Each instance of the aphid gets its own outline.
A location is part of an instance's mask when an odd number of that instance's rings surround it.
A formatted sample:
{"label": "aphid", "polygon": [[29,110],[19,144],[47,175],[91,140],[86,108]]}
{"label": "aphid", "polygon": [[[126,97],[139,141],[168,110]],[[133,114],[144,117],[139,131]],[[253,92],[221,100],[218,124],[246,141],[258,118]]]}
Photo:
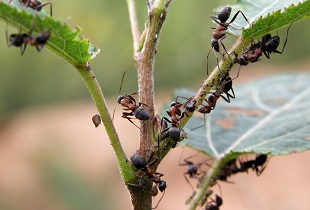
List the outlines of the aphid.
{"label": "aphid", "polygon": [[97,127],[101,124],[101,119],[100,115],[96,114],[92,117],[92,121],[96,128]]}

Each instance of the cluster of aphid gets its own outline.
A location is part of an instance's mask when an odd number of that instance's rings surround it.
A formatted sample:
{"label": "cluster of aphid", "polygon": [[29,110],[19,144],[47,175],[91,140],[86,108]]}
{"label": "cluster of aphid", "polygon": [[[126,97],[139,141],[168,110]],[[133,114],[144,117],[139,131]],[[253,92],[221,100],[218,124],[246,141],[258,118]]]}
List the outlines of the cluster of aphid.
{"label": "cluster of aphid", "polygon": [[[27,45],[34,46],[35,46],[38,52],[40,52],[49,39],[51,34],[49,29],[47,29],[38,34],[37,36],[33,35],[32,31],[33,29],[33,25],[31,29],[28,33],[22,33],[21,28],[20,28],[18,33],[16,34],[12,34],[8,35],[8,30],[6,30],[6,40],[9,47],[11,46],[20,47],[21,56],[22,55],[23,55],[26,49]],[[24,9],[29,8],[33,9],[37,12],[41,11],[42,8],[47,5],[50,5],[50,14],[52,17],[52,6],[51,2],[41,3],[40,1],[36,0],[19,0],[19,3],[24,6]],[[8,0],[8,4],[10,4],[12,0]]]}
{"label": "cluster of aphid", "polygon": [[[234,78],[230,78],[229,73],[222,73],[214,91],[208,93],[204,99],[204,103],[199,106],[196,105],[197,102],[193,96],[189,98],[178,96],[175,101],[171,102],[169,110],[166,111],[169,117],[164,117],[159,120],[161,130],[158,136],[158,157],[154,157],[153,152],[148,160],[137,152],[130,157],[130,161],[136,169],[141,172],[139,176],[141,181],[144,176],[153,182],[152,195],[155,196],[158,194],[158,190],[164,192],[167,186],[166,181],[161,178],[164,174],[151,169],[151,166],[155,164],[160,159],[160,141],[167,139],[172,139],[174,144],[169,146],[174,147],[186,134],[180,124],[180,120],[189,113],[193,113],[195,110],[205,115],[215,109],[218,99],[222,98],[229,103],[231,98],[235,98],[235,94],[232,87]],[[269,33],[262,37],[262,39],[256,43],[252,41],[250,46],[244,50],[240,58],[235,52],[228,54],[222,40],[225,39],[227,30],[235,20],[240,13],[250,26],[251,25],[242,11],[238,10],[229,23],[228,21],[231,13],[231,7],[227,6],[219,10],[218,17],[210,16],[218,25],[214,30],[211,42],[211,49],[207,56],[207,60],[211,50],[218,52],[224,55],[230,56],[234,54],[234,62],[244,66],[249,63],[258,62],[263,53],[269,59],[271,53],[283,53],[287,41],[287,37],[281,51],[277,50],[280,40],[279,36],[272,36]],[[262,154],[257,155],[255,159],[243,162],[238,158],[228,161],[225,165],[221,167],[217,177],[213,177],[215,184],[217,180],[226,181],[231,175],[243,172],[247,172],[250,168],[259,176],[264,170],[268,155]],[[144,121],[150,119],[150,114],[145,108],[153,109],[146,104],[138,101],[138,104],[133,96],[138,93],[119,95],[117,101],[124,107],[124,111],[121,116],[126,119],[139,128],[131,119],[138,119]],[[188,160],[192,157],[184,159],[184,163],[179,163],[179,165],[185,165],[189,167],[184,174],[186,181],[190,184],[187,176],[200,180],[205,173],[199,173],[199,168],[204,164],[208,165],[206,161],[196,164]],[[214,199],[210,198],[211,192],[206,197],[205,202],[201,205],[206,210],[216,210],[222,205],[223,201],[219,195],[215,195]],[[204,124],[190,130],[194,130],[207,124],[204,117]],[[178,101],[179,98],[187,99],[184,103]],[[121,89],[125,73],[124,72],[122,79],[120,90]],[[225,53],[221,53],[220,46],[224,49]],[[156,209],[164,194],[162,196],[155,207]],[[239,67],[237,78],[238,77],[240,69]],[[161,150],[165,150],[164,146]],[[141,186],[140,182],[137,186]],[[191,184],[192,189],[195,190]]]}

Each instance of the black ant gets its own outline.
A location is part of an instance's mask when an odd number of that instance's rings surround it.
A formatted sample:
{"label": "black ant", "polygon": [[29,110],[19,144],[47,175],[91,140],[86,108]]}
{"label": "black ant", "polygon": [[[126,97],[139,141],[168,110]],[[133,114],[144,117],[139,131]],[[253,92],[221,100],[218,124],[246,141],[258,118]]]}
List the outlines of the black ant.
{"label": "black ant", "polygon": [[182,112],[180,108],[181,108],[183,104],[179,102],[175,101],[171,102],[169,111],[166,111],[167,113],[171,118],[171,120],[165,117],[162,118],[161,123],[163,125],[168,122],[169,124],[170,122],[170,126],[166,128],[161,132],[162,136],[162,139],[168,138],[170,137],[175,143],[175,144],[179,141],[181,137],[180,130],[182,130],[184,134],[185,133],[183,129],[179,125],[179,121],[185,116],[183,115],[187,115],[186,112]]}
{"label": "black ant", "polygon": [[223,200],[220,196],[216,195],[215,196],[215,200],[211,199],[211,202],[207,202],[206,207],[205,205],[205,210],[219,210],[219,207],[223,204]]}
{"label": "black ant", "polygon": [[[228,72],[219,82],[215,91],[216,92],[210,92],[210,94],[207,99],[205,97],[204,101],[208,104],[205,105],[203,104],[196,110],[204,115],[210,113],[213,109],[214,111],[217,102],[220,97],[224,99],[226,102],[230,103],[230,98],[235,98],[235,94],[233,89],[232,86],[233,85],[232,80],[234,80],[229,76]],[[205,116],[204,117],[204,124],[195,128],[191,129],[191,131],[192,131],[198,128],[202,127],[206,125]],[[230,90],[233,93],[229,93]],[[237,74],[237,77],[233,79],[236,79],[238,76]]]}
{"label": "black ant", "polygon": [[281,51],[278,51],[277,49],[279,45],[280,41],[280,37],[277,35],[273,36],[272,37],[270,33],[268,33],[262,37],[260,41],[257,43],[251,44],[251,45],[248,49],[243,52],[243,55],[238,58],[236,52],[235,55],[235,62],[239,64],[241,67],[241,65],[246,66],[249,62],[253,63],[258,61],[261,59],[259,59],[262,55],[263,53],[269,60],[270,58],[270,54],[272,53],[276,53],[281,54],[283,53],[287,43],[289,30],[291,27],[293,23],[291,23],[287,30],[286,38]]}
{"label": "black ant", "polygon": [[256,172],[257,176],[261,175],[265,169],[267,165],[265,165],[266,162],[268,158],[268,155],[264,154],[260,154],[255,156],[257,157],[253,160],[248,160],[250,161],[241,162],[239,159],[240,167],[239,169],[238,167],[238,172],[247,172],[250,168],[254,171]]}
{"label": "black ant", "polygon": [[153,155],[152,154],[148,161],[142,156],[140,154],[134,153],[130,158],[131,163],[138,169],[142,171],[145,174],[141,176],[147,176],[154,184],[155,182],[155,186],[152,187],[152,195],[155,196],[156,196],[158,191],[157,192],[157,187],[159,191],[163,192],[163,194],[155,207],[151,208],[153,209],[157,208],[158,205],[162,199],[164,195],[167,185],[166,181],[161,179],[161,178],[164,174],[154,171],[151,169],[149,168],[158,160],[156,159],[152,160]]}
{"label": "black ant", "polygon": [[13,46],[20,47],[21,51],[21,55],[23,55],[25,51],[28,44],[32,46],[35,46],[38,52],[40,52],[43,48],[44,46],[47,42],[50,36],[50,32],[48,29],[40,33],[35,37],[32,33],[32,28],[29,33],[29,34],[21,32],[21,28],[17,34],[11,34],[9,37],[8,32],[8,31],[6,28],[6,38],[7,44],[9,47],[13,45]]}
{"label": "black ant", "polygon": [[[127,119],[138,128],[141,129],[130,119],[134,119],[129,116],[133,116],[136,118],[140,120],[148,120],[150,117],[150,115],[145,109],[141,108],[141,104],[142,105],[148,106],[140,101],[137,106],[136,100],[131,96],[138,93],[129,93],[131,94],[119,95],[117,100],[119,104],[126,108],[122,109],[126,111],[132,111],[130,112],[122,112],[122,117]],[[126,70],[123,74],[120,87],[119,94],[120,94],[123,82],[124,77],[126,73]],[[114,118],[115,109],[114,108],[113,117]]]}
{"label": "black ant", "polygon": [[[208,61],[209,54],[213,48],[216,52],[220,52],[220,47],[219,43],[221,43],[222,46],[227,55],[228,55],[227,51],[223,43],[222,44],[222,40],[226,38],[226,32],[229,26],[230,27],[235,28],[229,24],[234,22],[240,12],[249,25],[251,25],[244,14],[241,10],[238,10],[233,17],[230,22],[226,22],[228,19],[230,17],[232,8],[229,6],[224,6],[218,13],[218,17],[212,16],[209,17],[218,24],[218,27],[214,28],[215,27],[211,27],[211,29],[214,29],[211,41],[211,49],[208,53],[207,58]],[[207,69],[207,75],[208,73],[208,67]],[[218,64],[218,60],[217,58],[217,62]]]}
{"label": "black ant", "polygon": [[200,175],[199,170],[202,164],[203,165],[209,159],[202,161],[196,164],[189,160],[190,159],[195,156],[198,154],[187,157],[188,158],[183,159],[184,163],[181,163],[181,156],[180,156],[178,165],[181,166],[187,166],[187,171],[183,173],[184,177],[186,181],[191,187],[194,191],[194,188],[190,183],[187,177],[188,174],[189,178],[199,178],[198,176]]}
{"label": "black ant", "polygon": [[[52,16],[52,3],[50,1],[43,3],[39,2],[41,1],[35,0],[19,0],[20,4],[24,6],[26,9],[27,7],[31,8],[36,11],[39,12],[41,11],[43,7],[49,4],[50,6],[50,16]],[[12,0],[8,0],[8,4],[10,4]]]}
{"label": "black ant", "polygon": [[92,121],[96,128],[97,127],[101,124],[101,119],[100,115],[96,114],[92,117]]}

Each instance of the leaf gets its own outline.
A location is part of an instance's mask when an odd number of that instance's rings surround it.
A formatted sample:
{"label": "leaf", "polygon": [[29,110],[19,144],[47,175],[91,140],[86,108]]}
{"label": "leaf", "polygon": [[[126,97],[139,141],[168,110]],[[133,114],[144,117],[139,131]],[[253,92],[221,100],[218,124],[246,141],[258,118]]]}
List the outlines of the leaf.
{"label": "leaf", "polygon": [[[188,138],[180,143],[188,146],[214,157],[220,158],[231,152],[237,152],[270,153],[273,155],[280,155],[304,151],[310,149],[310,88],[309,86],[310,74],[287,74],[285,75],[279,75],[235,87],[236,99],[232,99],[231,103],[227,103],[222,98],[218,100],[215,110],[206,116],[207,125],[192,131],[191,129],[203,124],[203,114],[196,112],[186,125],[184,129],[187,133]],[[181,90],[175,94],[187,97],[193,95],[193,92]]]}
{"label": "leaf", "polygon": [[[303,1],[301,0],[287,0],[265,1],[261,0],[257,1],[239,0],[236,5],[232,6],[231,19],[238,10],[240,10],[243,12],[253,27],[253,30],[242,16],[243,15],[239,14],[235,21],[230,25],[240,30],[236,30],[229,26],[229,33],[230,33],[236,36],[240,36],[242,35],[244,39],[248,40],[252,37],[255,39],[280,28],[307,17],[310,15],[310,0]],[[243,30],[239,29],[246,28]]]}
{"label": "leaf", "polygon": [[16,28],[21,28],[23,32],[29,33],[32,28],[33,33],[36,34],[48,29],[50,30],[51,36],[47,42],[46,47],[60,56],[75,66],[85,66],[86,63],[97,55],[101,51],[93,46],[88,39],[84,38],[80,35],[81,29],[77,27],[75,30],[71,30],[67,25],[55,20],[51,17],[44,11],[37,12],[28,7],[27,10],[24,10],[24,6],[20,5],[18,1],[15,0],[8,4],[0,2],[0,18],[7,22]]}

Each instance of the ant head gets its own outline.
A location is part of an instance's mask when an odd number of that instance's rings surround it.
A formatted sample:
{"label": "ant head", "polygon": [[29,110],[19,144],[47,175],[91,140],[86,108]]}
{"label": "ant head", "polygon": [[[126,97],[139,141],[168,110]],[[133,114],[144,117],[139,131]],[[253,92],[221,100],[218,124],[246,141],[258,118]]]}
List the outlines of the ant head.
{"label": "ant head", "polygon": [[38,35],[36,39],[39,44],[41,45],[45,45],[50,36],[50,31],[48,30],[46,30],[44,31],[39,34]]}
{"label": "ant head", "polygon": [[216,197],[215,201],[218,206],[221,206],[223,202],[223,200],[220,196],[216,195],[215,195]]}
{"label": "ant head", "polygon": [[218,40],[213,38],[212,40],[211,38],[211,43],[212,49],[213,47],[215,51],[219,52],[219,44]]}
{"label": "ant head", "polygon": [[124,100],[124,96],[123,95],[119,95],[117,99],[117,100],[120,105],[123,98]]}
{"label": "ant head", "polygon": [[245,66],[248,65],[249,61],[247,57],[245,56],[240,56],[237,62],[241,65]]}
{"label": "ant head", "polygon": [[173,101],[172,103],[171,101],[170,107],[176,106],[177,104],[177,102]]}
{"label": "ant head", "polygon": [[218,13],[218,19],[219,19],[221,23],[225,23],[228,19],[230,16],[232,8],[229,6],[225,6],[225,7],[221,9]]}
{"label": "ant head", "polygon": [[165,180],[161,180],[160,184],[158,185],[158,189],[162,192],[166,189],[167,185],[166,181]]}
{"label": "ant head", "polygon": [[130,158],[130,159],[132,163],[137,169],[141,169],[146,167],[147,166],[147,162],[145,158],[142,156],[136,153],[134,153]]}

